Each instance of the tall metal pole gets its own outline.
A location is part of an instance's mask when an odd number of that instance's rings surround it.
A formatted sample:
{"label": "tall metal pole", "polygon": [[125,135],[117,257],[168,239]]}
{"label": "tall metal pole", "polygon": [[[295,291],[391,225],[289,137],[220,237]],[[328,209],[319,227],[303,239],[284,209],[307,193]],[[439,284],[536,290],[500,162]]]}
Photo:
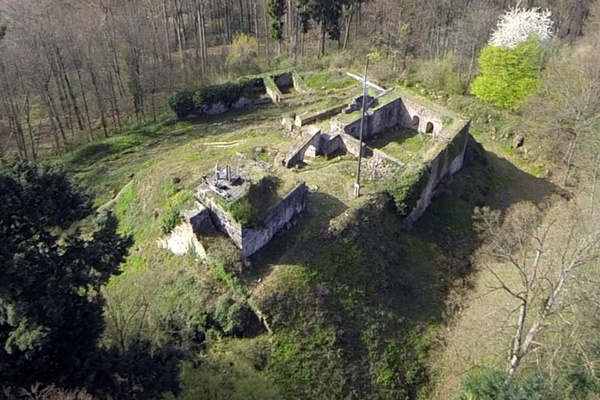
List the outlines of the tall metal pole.
{"label": "tall metal pole", "polygon": [[367,109],[368,87],[367,83],[368,81],[369,55],[368,57],[367,55],[363,86],[362,111],[359,138],[359,150],[357,170],[357,177],[356,182],[354,186],[354,196],[355,198],[360,196],[360,187],[361,167],[363,147],[363,133],[365,126],[365,118]]}

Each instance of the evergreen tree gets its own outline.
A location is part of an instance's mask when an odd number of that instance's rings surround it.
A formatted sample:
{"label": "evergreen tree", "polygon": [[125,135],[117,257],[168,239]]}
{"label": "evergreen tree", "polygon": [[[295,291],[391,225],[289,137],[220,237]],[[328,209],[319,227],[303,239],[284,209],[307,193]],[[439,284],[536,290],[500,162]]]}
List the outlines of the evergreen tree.
{"label": "evergreen tree", "polygon": [[8,386],[27,387],[37,382],[69,387],[79,386],[90,381],[98,367],[99,348],[98,343],[104,327],[103,315],[103,299],[99,289],[113,276],[119,273],[119,265],[124,259],[132,240],[117,234],[117,220],[109,215],[95,221],[95,226],[84,233],[80,223],[96,215],[90,198],[70,182],[63,173],[24,162],[0,164],[0,272],[0,382]]}
{"label": "evergreen tree", "polygon": [[270,29],[270,33],[271,37],[279,43],[281,52],[281,44],[283,40],[284,26],[283,18],[286,12],[286,0],[269,0],[268,7],[268,14],[272,20]]}
{"label": "evergreen tree", "polygon": [[339,40],[341,31],[341,20],[343,8],[346,2],[345,0],[298,0],[298,8],[303,10],[300,13],[302,30],[305,34],[310,30],[311,22],[315,22],[321,29],[321,33],[320,56],[324,55],[325,51],[325,41],[327,36],[332,40]]}

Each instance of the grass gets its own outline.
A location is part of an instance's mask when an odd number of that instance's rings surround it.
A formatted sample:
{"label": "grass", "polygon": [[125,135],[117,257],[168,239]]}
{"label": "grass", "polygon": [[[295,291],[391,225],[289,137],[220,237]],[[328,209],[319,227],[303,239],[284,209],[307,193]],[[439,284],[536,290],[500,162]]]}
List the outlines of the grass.
{"label": "grass", "polygon": [[[429,399],[434,381],[430,363],[439,330],[459,308],[453,295],[468,287],[473,271],[469,260],[479,244],[472,220],[474,206],[489,204],[498,195],[498,205],[544,192],[542,185],[501,158],[490,157],[490,168],[480,163],[468,164],[410,233],[403,229],[401,219],[385,197],[351,198],[356,162],[352,156],[313,159],[300,169],[285,169],[277,162],[288,153],[292,140],[281,135],[280,116],[325,108],[346,97],[356,81],[339,74],[318,73],[307,76],[306,84],[317,92],[322,86],[332,93],[312,95],[296,94],[279,107],[268,107],[259,112],[244,110],[191,122],[156,125],[103,140],[78,150],[64,162],[82,180],[93,186],[99,205],[113,198],[128,182],[132,182],[113,204],[121,223],[121,232],[134,235],[135,243],[120,275],[112,280],[105,293],[130,322],[126,328],[133,336],[137,331],[161,344],[167,339],[161,327],[173,315],[187,328],[210,313],[219,297],[225,294],[240,301],[247,301],[263,313],[274,332],[273,337],[263,334],[247,339],[223,338],[208,330],[206,350],[194,352],[198,362],[183,363],[183,398],[262,398],[266,399],[325,398],[387,399],[396,398]],[[282,232],[247,264],[241,263],[233,245],[219,235],[200,239],[217,261],[202,265],[190,257],[177,258],[157,246],[163,217],[173,210],[182,210],[193,205],[193,193],[202,175],[213,170],[215,165],[235,164],[250,160],[260,146],[266,150],[259,157],[274,166],[271,172],[287,186],[303,179],[312,190],[305,213],[295,228]],[[404,161],[428,147],[420,137],[397,132],[372,144]],[[474,125],[479,137],[488,138],[490,128],[484,120]],[[266,172],[252,167],[249,172],[253,180],[259,180]],[[373,194],[375,185],[366,181],[364,192]],[[110,321],[107,332],[118,330]],[[144,308],[143,315],[133,312]]]}
{"label": "grass", "polygon": [[378,138],[367,141],[368,145],[373,148],[378,149],[395,158],[404,163],[407,163],[413,160],[418,153],[429,143],[431,139],[429,135],[419,134],[415,131],[407,129],[397,129],[381,134]]}

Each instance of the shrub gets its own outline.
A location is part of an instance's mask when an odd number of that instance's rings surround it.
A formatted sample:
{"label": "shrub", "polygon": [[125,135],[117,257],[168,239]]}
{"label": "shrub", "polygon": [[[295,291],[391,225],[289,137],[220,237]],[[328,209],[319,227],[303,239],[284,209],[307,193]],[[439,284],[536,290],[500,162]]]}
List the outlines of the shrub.
{"label": "shrub", "polygon": [[162,226],[161,230],[164,235],[167,235],[171,233],[175,227],[181,223],[183,219],[179,212],[174,209],[170,209],[163,217],[162,222]]}
{"label": "shrub", "polygon": [[228,205],[228,210],[234,219],[245,228],[254,229],[261,229],[264,225],[264,219],[269,208],[272,205],[278,200],[277,191],[282,182],[276,177],[270,176],[266,176],[256,183],[251,185],[247,195]]}
{"label": "shrub", "polygon": [[242,97],[252,98],[256,97],[255,87],[260,85],[259,78],[253,79],[245,78],[247,79],[241,79],[236,82],[232,82],[204,87],[195,92],[193,99],[194,107],[209,106],[220,102],[229,107],[238,101]]}
{"label": "shrub", "polygon": [[169,96],[168,101],[170,107],[172,111],[176,114],[178,119],[184,119],[194,112],[195,109],[194,104],[194,94],[190,91],[184,90],[175,92]]}
{"label": "shrub", "polygon": [[453,53],[449,53],[442,59],[434,59],[422,61],[417,71],[417,75],[420,82],[428,89],[438,91],[442,91],[451,94],[462,94],[465,90],[463,83],[460,79],[459,71],[456,67],[456,61]]}
{"label": "shrub", "polygon": [[393,197],[398,211],[401,215],[407,215],[416,205],[428,181],[429,173],[428,169],[424,168],[421,168],[415,171],[409,171],[397,177],[392,177],[387,180],[385,184],[384,190]]}
{"label": "shrub", "polygon": [[513,110],[517,109],[530,94],[534,91],[542,64],[542,46],[534,40],[517,45],[514,49],[491,46],[484,47],[479,59],[481,75],[471,84],[471,92],[480,99],[504,108]]}
{"label": "shrub", "polygon": [[457,399],[462,400],[538,400],[548,399],[548,391],[544,382],[543,376],[537,371],[532,374],[522,381],[508,380],[506,372],[499,370],[493,370],[480,373],[474,373],[468,376],[462,383],[463,394]]}
{"label": "shrub", "polygon": [[238,73],[245,72],[243,73],[248,73],[248,71],[259,72],[260,69],[256,62],[258,55],[257,51],[258,49],[258,44],[257,40],[254,36],[242,33],[234,37],[229,49],[226,64],[229,70]]}
{"label": "shrub", "polygon": [[249,227],[254,224],[252,223],[253,217],[253,210],[247,195],[235,201],[229,205],[228,209],[232,217],[239,223],[244,227]]}

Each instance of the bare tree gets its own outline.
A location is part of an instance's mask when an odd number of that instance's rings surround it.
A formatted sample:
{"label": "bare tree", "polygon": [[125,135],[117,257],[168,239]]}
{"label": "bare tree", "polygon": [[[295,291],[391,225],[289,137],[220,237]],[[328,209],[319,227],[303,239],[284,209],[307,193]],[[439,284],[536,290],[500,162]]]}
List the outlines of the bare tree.
{"label": "bare tree", "polygon": [[500,211],[492,211],[487,208],[477,209],[475,216],[485,244],[478,255],[488,260],[484,269],[494,276],[496,283],[491,289],[506,292],[515,308],[510,313],[516,315],[511,344],[508,351],[508,376],[513,377],[527,355],[535,348],[540,345],[538,341],[541,334],[557,313],[568,305],[564,301],[566,291],[572,286],[574,274],[579,270],[591,265],[598,258],[598,244],[600,240],[600,229],[589,222],[589,216],[572,204],[563,204],[544,218],[542,210],[530,203],[522,203],[511,207],[502,219]]}

